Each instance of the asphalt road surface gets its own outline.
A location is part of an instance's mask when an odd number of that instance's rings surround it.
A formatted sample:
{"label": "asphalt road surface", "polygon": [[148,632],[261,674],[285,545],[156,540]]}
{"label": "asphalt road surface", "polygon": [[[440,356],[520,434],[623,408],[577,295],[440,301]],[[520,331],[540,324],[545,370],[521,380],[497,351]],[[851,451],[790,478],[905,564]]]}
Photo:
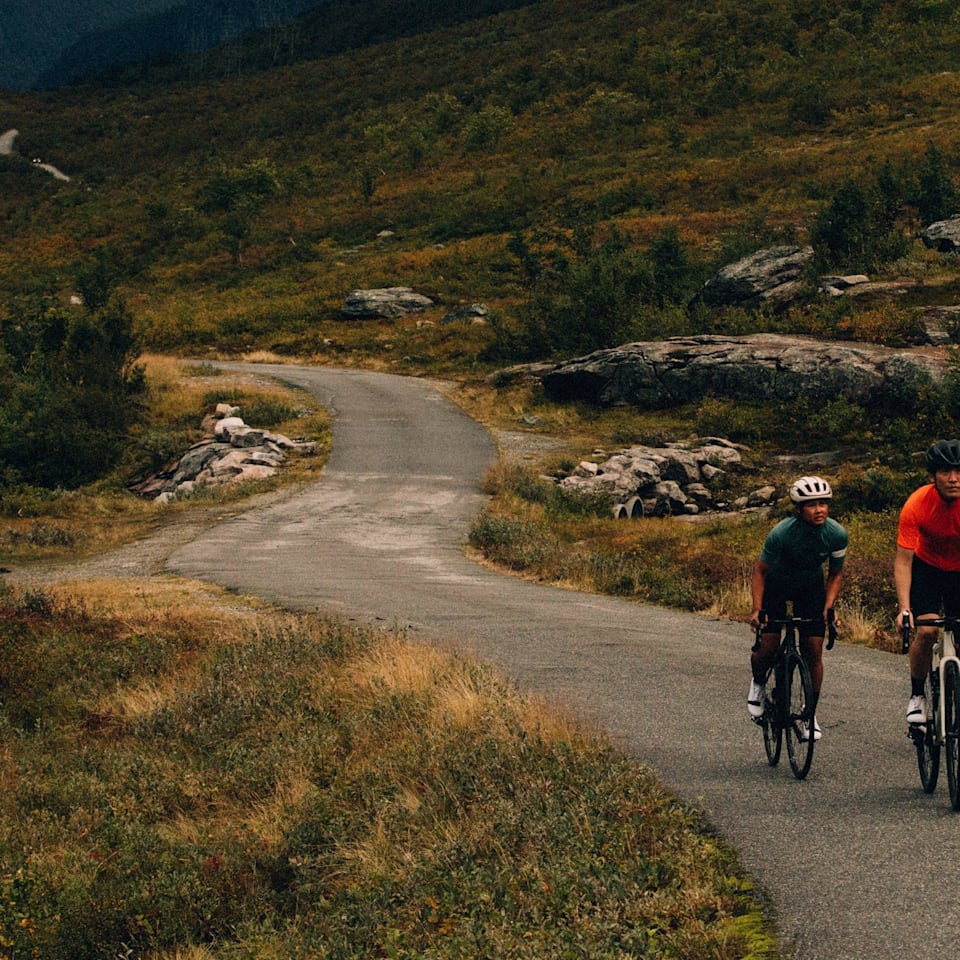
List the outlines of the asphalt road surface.
{"label": "asphalt road surface", "polygon": [[318,483],[296,497],[232,519],[201,534],[170,556],[167,569],[281,603],[292,609],[339,614],[357,622],[408,629],[411,637],[471,652],[512,676],[523,689],[542,694],[605,729],[627,754],[653,766],[669,789],[704,808],[709,820],[741,853],[744,864],[768,894],[782,940],[798,960],[945,960],[960,957],[960,815],[950,812],[945,780],[930,797],[920,789],[913,749],[905,734],[904,712],[909,690],[905,658],[838,644],[826,656],[826,677],[819,715],[824,731],[807,781],[794,780],[785,756],[777,769],[766,765],[760,730],[747,719],[749,628],[622,600],[554,589],[496,573],[468,559],[463,550],[470,522],[484,504],[479,482],[498,454],[489,434],[442,396],[430,382],[367,372],[259,365],[255,369],[313,392],[335,414],[333,451]]}

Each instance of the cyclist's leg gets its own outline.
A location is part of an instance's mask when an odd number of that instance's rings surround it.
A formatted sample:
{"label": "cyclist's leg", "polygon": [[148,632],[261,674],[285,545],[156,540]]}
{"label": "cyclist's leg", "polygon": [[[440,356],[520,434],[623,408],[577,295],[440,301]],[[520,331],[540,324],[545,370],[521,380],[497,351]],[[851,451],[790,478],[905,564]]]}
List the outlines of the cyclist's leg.
{"label": "cyclist's leg", "polygon": [[796,616],[808,619],[812,622],[801,629],[799,640],[799,648],[808,670],[812,691],[812,709],[814,713],[819,699],[823,678],[823,665],[822,652],[826,626],[823,619],[823,612],[826,602],[825,590],[821,584],[820,589],[814,589],[805,595],[794,600],[793,609]]}
{"label": "cyclist's leg", "polygon": [[799,643],[800,650],[809,671],[812,688],[815,696],[819,696],[823,678],[823,667],[822,652],[824,640],[824,636],[801,636]]}
{"label": "cyclist's leg", "polygon": [[760,643],[758,647],[751,655],[751,668],[754,680],[760,683],[764,683],[775,659],[780,640],[780,632],[770,633],[761,633]]}
{"label": "cyclist's leg", "polygon": [[[924,691],[931,670],[933,646],[937,635],[937,629],[930,627],[918,627],[910,644],[908,655],[911,684],[911,699],[908,705],[908,721],[912,720],[921,699],[920,706],[926,714],[929,708]],[[944,593],[943,572],[913,557],[910,603],[915,622],[927,618],[934,618],[940,615],[941,605],[945,598]]]}
{"label": "cyclist's leg", "polygon": [[[754,680],[760,684],[764,683],[770,670],[774,663],[780,640],[781,632],[779,628],[775,630],[766,631],[761,634],[760,643],[757,649],[751,654],[751,666]],[[768,586],[763,596],[763,608],[769,620],[781,619],[785,616],[786,606],[786,599],[772,590]]]}

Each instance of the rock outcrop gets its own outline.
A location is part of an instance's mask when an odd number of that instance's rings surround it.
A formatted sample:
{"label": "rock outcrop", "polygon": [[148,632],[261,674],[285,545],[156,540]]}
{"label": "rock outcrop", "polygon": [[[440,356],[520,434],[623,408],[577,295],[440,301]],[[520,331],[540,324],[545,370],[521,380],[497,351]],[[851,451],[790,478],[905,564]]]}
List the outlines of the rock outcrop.
{"label": "rock outcrop", "polygon": [[923,229],[920,234],[921,240],[927,248],[946,253],[957,253],[960,249],[960,214],[944,220],[932,223]]}
{"label": "rock outcrop", "polygon": [[563,362],[539,373],[546,393],[554,400],[584,400],[601,405],[635,405],[650,408],[662,408],[695,401],[711,395],[735,399],[787,402],[800,397],[825,401],[841,398],[864,405],[879,405],[908,411],[922,388],[930,382],[940,382],[949,370],[948,359],[939,356],[870,345],[818,341],[811,338],[770,334],[735,337],[708,335],[629,343]]}
{"label": "rock outcrop", "polygon": [[204,419],[202,426],[205,432],[204,438],[195,444],[176,462],[156,475],[130,487],[132,491],[144,497],[164,503],[190,496],[199,488],[267,478],[273,476],[285,460],[287,452],[295,450],[304,453],[316,452],[316,443],[291,440],[283,435],[250,427],[237,415],[239,409],[228,404],[218,404],[215,413]]}
{"label": "rock outcrop", "polygon": [[340,317],[345,320],[360,319],[392,319],[423,311],[435,305],[431,299],[414,291],[409,287],[389,287],[385,288],[355,290],[348,294],[340,311]]}
{"label": "rock outcrop", "polygon": [[777,306],[791,302],[801,293],[803,273],[814,260],[814,249],[809,246],[777,246],[761,250],[722,268],[703,286],[694,299],[694,303],[701,302],[708,307],[732,306],[750,308],[765,304]]}

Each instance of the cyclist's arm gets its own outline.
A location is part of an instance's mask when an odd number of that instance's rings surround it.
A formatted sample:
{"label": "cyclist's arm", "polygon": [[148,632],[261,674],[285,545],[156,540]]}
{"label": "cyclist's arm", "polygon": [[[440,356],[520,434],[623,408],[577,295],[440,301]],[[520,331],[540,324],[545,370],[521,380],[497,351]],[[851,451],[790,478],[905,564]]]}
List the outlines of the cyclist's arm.
{"label": "cyclist's arm", "polygon": [[761,560],[757,560],[755,564],[751,583],[752,605],[753,609],[751,615],[750,623],[755,630],[760,624],[760,612],[762,608],[766,577],[771,565]]}
{"label": "cyclist's arm", "polygon": [[904,627],[903,614],[910,611],[910,592],[912,581],[912,566],[914,551],[898,545],[894,563],[894,582],[896,590],[898,606],[898,611],[896,623],[898,628]]}

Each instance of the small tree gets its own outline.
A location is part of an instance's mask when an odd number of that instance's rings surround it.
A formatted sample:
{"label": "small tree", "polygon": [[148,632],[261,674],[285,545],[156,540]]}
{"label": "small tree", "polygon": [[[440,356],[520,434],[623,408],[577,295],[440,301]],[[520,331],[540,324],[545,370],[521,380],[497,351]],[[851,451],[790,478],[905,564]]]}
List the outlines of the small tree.
{"label": "small tree", "polygon": [[918,165],[917,171],[915,201],[919,218],[924,225],[945,219],[957,213],[957,188],[949,172],[943,155],[935,144],[928,143],[925,153]]}
{"label": "small tree", "polygon": [[879,266],[903,256],[908,247],[908,240],[896,223],[897,210],[887,190],[881,190],[877,183],[864,185],[854,180],[848,180],[839,189],[830,203],[818,216],[811,229],[811,241],[815,251],[818,270],[840,269],[863,272],[875,271]]}
{"label": "small tree", "polygon": [[242,262],[243,252],[260,212],[267,201],[281,192],[281,184],[278,172],[271,162],[263,159],[249,163],[242,167],[221,170],[203,185],[201,209],[215,217],[226,240],[233,264],[237,266]]}

